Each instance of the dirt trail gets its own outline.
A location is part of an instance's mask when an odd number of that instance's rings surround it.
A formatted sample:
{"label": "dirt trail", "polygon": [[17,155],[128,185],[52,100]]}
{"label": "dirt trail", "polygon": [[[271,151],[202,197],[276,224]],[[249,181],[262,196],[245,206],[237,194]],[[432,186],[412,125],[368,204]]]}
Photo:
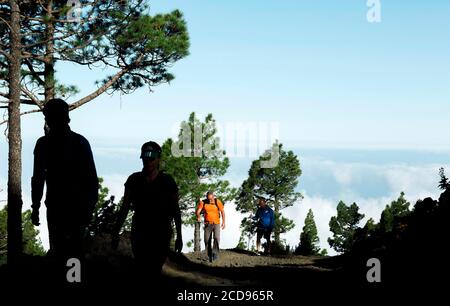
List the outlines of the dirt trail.
{"label": "dirt trail", "polygon": [[163,268],[163,272],[166,276],[191,285],[224,286],[261,286],[271,284],[281,284],[285,282],[290,282],[291,277],[298,277],[305,278],[313,281],[317,279],[329,278],[334,271],[335,267],[327,267],[322,262],[328,259],[323,257],[287,256],[258,256],[254,253],[234,250],[221,250],[220,257],[216,262],[209,263],[204,252],[200,253],[189,253],[178,255],[172,255]]}

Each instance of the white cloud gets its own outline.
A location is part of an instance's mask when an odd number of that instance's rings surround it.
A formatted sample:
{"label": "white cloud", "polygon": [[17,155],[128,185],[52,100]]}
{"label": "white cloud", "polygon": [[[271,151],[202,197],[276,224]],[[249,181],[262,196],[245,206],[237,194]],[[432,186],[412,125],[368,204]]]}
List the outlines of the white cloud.
{"label": "white cloud", "polygon": [[404,165],[393,165],[391,166],[385,166],[378,170],[385,178],[389,185],[392,192],[396,192],[404,191],[406,195],[437,196],[439,192],[438,187],[437,188],[439,179],[438,175],[438,171],[441,165],[408,166]]}
{"label": "white cloud", "polygon": [[136,147],[93,147],[92,150],[95,156],[98,157],[105,157],[118,159],[122,159],[126,158],[126,159],[139,157],[140,149],[137,145]]}
{"label": "white cloud", "polygon": [[108,188],[109,190],[109,195],[114,195],[116,198],[117,203],[120,200],[124,193],[124,183],[125,183],[127,179],[129,174],[128,175],[120,174],[116,173],[116,174],[103,175],[99,175],[104,179],[103,186]]}
{"label": "white cloud", "polygon": [[[398,197],[401,191],[405,192],[407,198],[413,206],[417,199],[422,199],[429,196],[436,198],[441,194],[438,188],[438,169],[442,166],[450,170],[450,165],[427,163],[371,163],[339,162],[335,160],[316,157],[302,158],[303,175],[300,179],[300,186],[303,190],[304,199],[298,204],[283,211],[286,217],[293,219],[296,225],[293,230],[282,236],[292,248],[299,243],[299,237],[307,211],[311,208],[314,213],[320,240],[320,247],[329,249],[327,238],[331,236],[328,224],[331,217],[336,214],[336,204],[342,199],[348,204],[355,202],[359,205],[361,213],[365,214],[362,224],[369,218],[379,221],[380,215],[385,206]],[[225,207],[227,216],[227,227],[221,234],[221,248],[232,248],[237,245],[240,235],[240,225],[243,215],[236,211],[234,202],[228,202]],[[110,194],[115,195],[118,201],[123,194],[124,183],[133,170],[128,173],[121,173],[121,169],[111,174],[98,174],[104,178],[104,185],[109,188]],[[104,147],[93,148],[99,160],[105,155],[114,162],[121,163],[123,158],[138,154],[138,149],[129,146],[121,148]],[[233,161],[232,166],[226,177],[234,187],[239,187],[246,177],[250,161]],[[41,223],[39,227],[41,240],[48,249],[48,233],[46,223],[45,209],[44,204],[40,211]],[[24,210],[31,206],[29,177],[23,177],[23,192]],[[193,238],[193,227],[183,227],[183,235],[185,243]],[[6,200],[6,177],[2,174],[0,188],[4,189],[0,194],[0,200]],[[367,187],[376,189],[376,197],[367,192]],[[114,163],[107,169],[114,171]],[[0,202],[1,208],[6,202]],[[308,186],[302,185],[307,182]],[[315,188],[313,193],[312,186]]]}
{"label": "white cloud", "polygon": [[[286,217],[293,219],[295,223],[295,228],[284,235],[284,237],[289,245],[294,248],[298,245],[300,234],[304,225],[304,220],[309,209],[312,209],[317,228],[320,241],[320,247],[323,248],[329,249],[327,238],[331,236],[328,224],[331,217],[336,214],[336,208],[337,204],[335,200],[320,197],[310,196],[304,192],[304,197],[302,201],[291,207],[285,209],[283,213]],[[329,254],[334,253],[329,250],[328,249]]]}
{"label": "white cloud", "polygon": [[355,180],[356,179],[355,174],[354,168],[352,165],[348,164],[337,164],[330,162],[324,164],[325,166],[327,165],[331,166],[332,171],[334,176],[336,180],[340,185],[347,186],[351,185]]}

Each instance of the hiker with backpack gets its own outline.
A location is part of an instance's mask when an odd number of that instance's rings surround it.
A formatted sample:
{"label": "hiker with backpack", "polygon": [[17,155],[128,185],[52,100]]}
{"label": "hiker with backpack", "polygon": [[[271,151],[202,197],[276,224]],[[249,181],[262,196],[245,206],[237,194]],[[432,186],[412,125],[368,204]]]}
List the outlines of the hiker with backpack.
{"label": "hiker with backpack", "polygon": [[261,245],[261,240],[262,236],[266,240],[267,246],[265,249],[265,253],[270,253],[271,247],[271,234],[273,230],[274,224],[274,212],[267,204],[265,198],[260,198],[258,201],[258,208],[254,217],[253,218],[256,222],[256,229],[257,235],[256,248],[258,253]]}
{"label": "hiker with backpack", "polygon": [[[225,215],[223,203],[219,199],[215,198],[213,191],[208,191],[206,195],[206,199],[200,201],[197,208],[196,213],[197,219],[199,223],[201,220],[201,214],[205,215],[204,216],[204,237],[205,247],[207,251],[208,257],[210,262],[217,260],[219,255],[220,229],[225,230]],[[212,238],[214,235],[214,241],[212,244]],[[222,219],[222,223],[220,226],[220,219]]]}

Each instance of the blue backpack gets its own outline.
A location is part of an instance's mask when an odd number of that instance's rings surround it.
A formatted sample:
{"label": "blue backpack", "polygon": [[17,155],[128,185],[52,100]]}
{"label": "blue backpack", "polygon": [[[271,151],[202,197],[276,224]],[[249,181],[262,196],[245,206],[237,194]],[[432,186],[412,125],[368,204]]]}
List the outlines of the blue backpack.
{"label": "blue backpack", "polygon": [[259,222],[259,226],[266,229],[271,229],[273,226],[274,218],[274,214],[273,210],[269,207],[262,209],[260,207]]}

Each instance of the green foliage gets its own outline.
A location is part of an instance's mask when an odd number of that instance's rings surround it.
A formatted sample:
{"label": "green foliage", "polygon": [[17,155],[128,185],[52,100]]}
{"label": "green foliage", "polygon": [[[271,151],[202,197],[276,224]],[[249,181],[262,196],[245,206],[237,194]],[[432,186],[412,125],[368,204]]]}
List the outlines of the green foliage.
{"label": "green foliage", "polygon": [[409,209],[410,203],[406,200],[404,196],[406,195],[402,192],[397,200],[391,202],[391,204],[386,206],[381,215],[379,226],[381,231],[386,232],[391,232],[394,227],[394,222],[396,218],[404,217],[410,213]]}
{"label": "green foliage", "polygon": [[318,247],[319,239],[316,224],[314,218],[313,212],[310,208],[305,219],[305,224],[304,224],[302,232],[300,236],[300,242],[295,252],[296,254],[308,256],[313,255],[318,255],[321,249]]}
{"label": "green foliage", "polygon": [[[242,213],[250,213],[257,209],[256,205],[258,197],[264,197],[268,205],[274,207],[275,225],[274,227],[275,239],[280,244],[280,234],[287,232],[294,227],[294,221],[282,216],[281,210],[285,208],[293,205],[302,197],[300,193],[295,191],[298,184],[298,178],[301,174],[300,163],[296,155],[291,151],[284,151],[282,145],[277,142],[273,145],[272,150],[267,151],[257,160],[253,161],[248,173],[248,177],[242,184],[236,198],[236,209]],[[272,168],[261,168],[261,162],[270,160],[272,154],[278,150],[278,164]]]}
{"label": "green foliage", "polygon": [[[244,217],[241,221],[240,228],[241,232],[240,239],[238,245],[238,248],[250,250],[251,245],[250,244],[251,239],[253,238],[256,226],[256,224],[254,220],[250,217]],[[241,247],[239,247],[240,244]]]}
{"label": "green foliage", "polygon": [[24,254],[44,256],[46,252],[43,248],[42,243],[39,237],[39,232],[31,222],[31,210],[27,210],[22,213],[22,222],[23,244],[23,250]]}
{"label": "green foliage", "polygon": [[192,239],[190,240],[186,243],[186,244],[188,248],[191,248],[193,246],[194,242],[194,240]]}
{"label": "green foliage", "polygon": [[279,240],[281,241],[276,241],[272,242],[270,255],[290,255],[290,246],[286,244],[286,240],[284,239]]}
{"label": "green foliage", "polygon": [[[22,213],[22,215],[23,247],[23,251],[25,254],[42,256],[46,253],[39,238],[39,231],[35,229],[35,228],[31,221],[31,210],[27,210]],[[7,247],[7,205],[0,210],[0,264],[6,263]]]}
{"label": "green foliage", "polygon": [[377,229],[377,225],[373,219],[371,218],[369,218],[366,223],[364,227],[367,231],[367,232],[372,233],[376,231]]}
{"label": "green foliage", "polygon": [[[67,98],[78,93],[78,89],[72,85],[59,84],[56,79],[55,66],[58,61],[63,61],[98,69],[113,71],[113,74],[97,82],[105,86],[108,93],[116,91],[128,93],[146,85],[150,90],[154,86],[171,81],[174,77],[169,70],[175,62],[189,55],[189,37],[186,23],[181,12],[176,10],[166,14],[149,14],[148,0],[137,0],[121,1],[111,0],[99,1],[79,0],[82,7],[78,20],[68,20],[70,8],[65,0],[54,0],[50,11],[43,5],[38,5],[30,1],[19,1],[21,13],[24,17],[21,22],[22,48],[25,54],[30,54],[23,62],[22,82],[39,98],[38,93],[44,92],[46,96],[52,90],[56,96]],[[9,47],[9,37],[6,23],[9,18],[10,10],[9,4],[2,5],[2,14],[4,18],[0,20],[0,39],[3,45],[2,50],[7,51]],[[7,75],[8,65],[0,65],[0,76]],[[6,85],[8,78],[0,78],[0,85]],[[7,63],[5,56],[0,53],[0,62]]]}
{"label": "green foliage", "polygon": [[248,247],[246,241],[245,243],[245,238],[244,233],[241,233],[238,243],[236,247],[238,249],[243,250],[247,250]]}
{"label": "green foliage", "polygon": [[[113,89],[128,92],[145,85],[152,86],[173,80],[174,76],[167,71],[170,65],[188,55],[189,43],[189,39],[186,24],[180,11],[176,10],[168,14],[159,14],[152,16],[143,14],[138,17],[131,20],[119,31],[113,35],[110,41],[112,48],[108,48],[108,51],[117,51],[119,57],[124,59],[124,67],[128,67],[135,71],[126,74],[113,85]],[[108,78],[103,81],[106,82],[112,78]],[[133,63],[131,66],[127,63]],[[136,70],[134,66],[138,66]]]}
{"label": "green foliage", "polygon": [[96,204],[95,209],[95,213],[97,213],[101,208],[107,200],[109,192],[109,188],[103,185],[104,184],[104,180],[102,177],[98,177],[99,184],[98,195],[98,201]]}
{"label": "green foliage", "polygon": [[[185,224],[191,224],[195,223],[195,219],[194,211],[200,199],[204,198],[207,191],[210,190],[214,191],[215,195],[225,203],[233,199],[235,195],[236,190],[230,186],[229,181],[222,179],[229,167],[229,159],[225,156],[226,152],[220,149],[220,139],[216,136],[217,130],[215,121],[212,114],[207,115],[203,123],[196,117],[195,113],[191,113],[188,120],[181,123],[179,138],[175,141],[170,138],[165,141],[162,147],[161,168],[164,172],[171,175],[175,180],[179,188],[180,206]],[[177,156],[171,148],[175,148],[184,154]],[[210,151],[216,154],[209,154]]]}
{"label": "green foliage", "polygon": [[55,88],[55,92],[56,96],[60,97],[64,99],[67,99],[79,93],[80,91],[78,87],[74,85],[64,85],[57,82],[56,81]]}
{"label": "green foliage", "polygon": [[446,191],[450,190],[450,180],[446,177],[444,168],[440,168],[439,171],[440,180],[439,184],[439,188],[442,190]]}
{"label": "green foliage", "polygon": [[[117,214],[123,201],[123,197],[119,202],[120,203],[115,203],[115,196],[113,195],[109,196],[109,188],[103,185],[104,181],[103,178],[99,177],[99,192],[98,201],[95,207],[90,225],[89,226],[89,231],[91,236],[97,235],[101,233],[113,233],[117,219]],[[126,231],[131,231],[132,213],[130,211],[125,221],[121,232]]]}
{"label": "green foliage", "polygon": [[322,249],[319,254],[321,256],[328,256],[328,251],[326,249]]}
{"label": "green foliage", "polygon": [[340,253],[345,253],[351,250],[354,243],[354,237],[360,221],[364,218],[364,214],[360,214],[358,205],[354,203],[350,206],[348,206],[341,200],[337,206],[337,216],[333,216],[329,222],[330,230],[333,234],[333,237],[328,239],[328,242],[330,246]]}

